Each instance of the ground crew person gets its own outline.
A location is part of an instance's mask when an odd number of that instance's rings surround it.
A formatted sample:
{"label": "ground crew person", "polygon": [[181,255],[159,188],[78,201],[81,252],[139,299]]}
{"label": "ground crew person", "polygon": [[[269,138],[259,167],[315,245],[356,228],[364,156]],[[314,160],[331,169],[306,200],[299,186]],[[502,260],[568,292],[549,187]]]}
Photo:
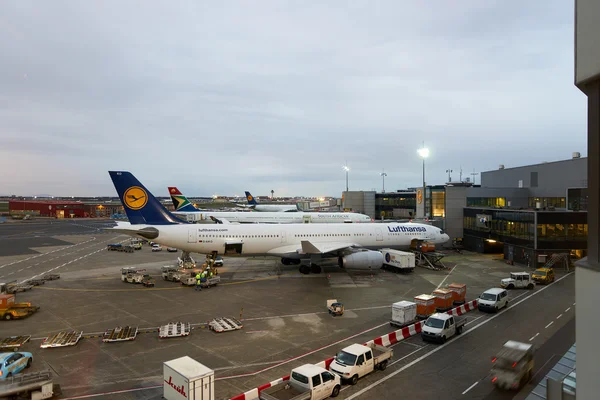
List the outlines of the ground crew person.
{"label": "ground crew person", "polygon": [[198,273],[197,272],[195,279],[196,279],[196,283],[195,290],[202,290],[201,285],[201,275]]}

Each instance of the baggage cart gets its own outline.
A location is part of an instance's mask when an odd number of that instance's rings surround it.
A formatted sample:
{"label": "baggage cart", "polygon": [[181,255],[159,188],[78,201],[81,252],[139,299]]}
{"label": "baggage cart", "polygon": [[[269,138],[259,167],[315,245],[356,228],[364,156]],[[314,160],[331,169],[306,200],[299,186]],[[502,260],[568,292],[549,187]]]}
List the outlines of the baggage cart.
{"label": "baggage cart", "polygon": [[191,323],[175,322],[177,323],[169,323],[160,327],[159,330],[159,338],[165,338],[182,337],[189,336],[191,332]]}
{"label": "baggage cart", "polygon": [[427,294],[422,294],[414,297],[414,301],[417,305],[417,316],[420,318],[425,319],[435,312],[436,305],[435,304],[435,297]]}
{"label": "baggage cart", "polygon": [[446,289],[441,288],[433,291],[432,294],[435,298],[436,311],[443,312],[452,309],[453,305],[453,291]]}
{"label": "baggage cart", "polygon": [[72,346],[76,345],[83,335],[83,331],[62,331],[55,334],[45,338],[41,343],[40,348],[51,348]]}
{"label": "baggage cart", "polygon": [[466,284],[450,283],[452,284],[448,285],[448,289],[452,291],[453,297],[453,304],[456,305],[461,305],[465,304],[466,292],[467,287]]}
{"label": "baggage cart", "polygon": [[135,340],[138,332],[138,327],[124,326],[126,327],[118,327],[108,330],[104,333],[102,341],[106,343],[126,341]]}
{"label": "baggage cart", "polygon": [[240,321],[234,318],[224,317],[220,317],[214,319],[208,323],[209,329],[214,331],[218,333],[236,330],[242,329],[243,325]]}
{"label": "baggage cart", "polygon": [[402,301],[392,304],[392,317],[390,321],[390,326],[400,327],[399,328],[407,326],[419,321],[419,317],[417,315],[417,304],[413,302],[407,301]]}
{"label": "baggage cart", "polygon": [[5,338],[0,339],[0,350],[13,351],[18,351],[20,347],[21,347],[31,339],[31,335],[25,335],[23,336],[13,336]]}

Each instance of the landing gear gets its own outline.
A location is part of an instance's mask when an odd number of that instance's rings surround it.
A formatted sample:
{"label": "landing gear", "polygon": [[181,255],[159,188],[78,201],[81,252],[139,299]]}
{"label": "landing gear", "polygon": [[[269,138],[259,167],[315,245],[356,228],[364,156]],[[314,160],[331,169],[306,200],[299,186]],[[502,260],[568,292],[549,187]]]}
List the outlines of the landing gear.
{"label": "landing gear", "polygon": [[297,265],[301,263],[301,261],[302,260],[298,259],[283,258],[282,257],[281,262],[283,265]]}
{"label": "landing gear", "polygon": [[321,266],[314,264],[311,263],[310,265],[300,265],[299,269],[300,273],[305,274],[311,274],[309,273],[319,274],[323,271],[322,270]]}

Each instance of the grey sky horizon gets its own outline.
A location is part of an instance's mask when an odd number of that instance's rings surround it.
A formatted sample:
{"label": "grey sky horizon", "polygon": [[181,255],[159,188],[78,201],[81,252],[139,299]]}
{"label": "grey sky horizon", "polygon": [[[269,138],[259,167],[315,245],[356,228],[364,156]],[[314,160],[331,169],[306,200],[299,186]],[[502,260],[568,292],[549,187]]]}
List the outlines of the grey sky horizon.
{"label": "grey sky horizon", "polygon": [[462,166],[463,179],[477,172],[572,158],[572,151],[587,156],[586,97],[573,85],[573,5],[571,1],[519,2],[515,0],[428,1],[329,2],[271,1],[124,1],[82,2],[57,0],[50,2],[1,2],[0,7],[0,53],[4,56],[0,68],[0,195],[116,196],[108,170],[129,170],[157,196],[167,196],[167,186],[176,186],[187,196],[240,195],[247,189],[255,195],[308,196],[340,196],[345,187],[344,163],[349,163],[349,190],[382,190],[381,170],[386,171],[385,188],[389,191],[422,185],[422,164],[417,151],[424,141],[431,154],[426,161],[426,183],[443,185],[452,169],[452,180],[457,180]]}

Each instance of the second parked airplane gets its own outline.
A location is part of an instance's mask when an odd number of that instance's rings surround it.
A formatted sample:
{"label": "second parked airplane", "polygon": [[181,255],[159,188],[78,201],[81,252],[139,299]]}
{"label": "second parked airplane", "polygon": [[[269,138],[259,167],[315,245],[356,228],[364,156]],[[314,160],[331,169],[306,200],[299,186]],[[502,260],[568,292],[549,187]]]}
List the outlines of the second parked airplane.
{"label": "second parked airplane", "polygon": [[169,192],[176,211],[172,213],[189,222],[209,221],[214,218],[223,223],[269,223],[273,224],[292,223],[368,223],[373,221],[369,216],[357,213],[339,212],[240,212],[228,212],[197,210],[189,201],[176,187],[169,187]]}

